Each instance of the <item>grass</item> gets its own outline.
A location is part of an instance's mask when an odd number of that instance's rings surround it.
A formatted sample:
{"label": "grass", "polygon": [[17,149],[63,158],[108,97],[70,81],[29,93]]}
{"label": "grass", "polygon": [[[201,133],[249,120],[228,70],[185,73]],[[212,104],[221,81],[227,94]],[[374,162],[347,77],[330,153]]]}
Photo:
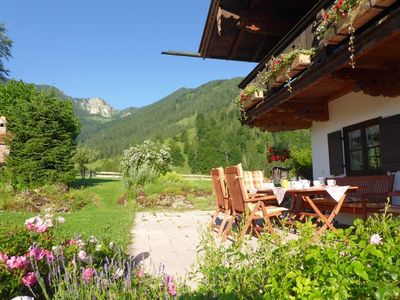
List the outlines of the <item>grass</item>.
{"label": "grass", "polygon": [[[79,190],[79,193],[91,200],[89,204],[77,211],[60,215],[65,216],[66,222],[58,229],[57,237],[61,239],[66,239],[75,238],[77,234],[87,237],[92,235],[98,238],[111,240],[115,243],[121,245],[126,249],[130,242],[130,233],[134,218],[135,208],[133,204],[123,200],[125,190],[121,180],[99,179],[87,179],[85,180],[79,180],[74,184],[74,188]],[[9,212],[0,212],[0,222],[8,222],[12,224],[23,224],[25,219],[34,215],[31,213]],[[122,205],[117,202],[126,202],[126,205]]]}

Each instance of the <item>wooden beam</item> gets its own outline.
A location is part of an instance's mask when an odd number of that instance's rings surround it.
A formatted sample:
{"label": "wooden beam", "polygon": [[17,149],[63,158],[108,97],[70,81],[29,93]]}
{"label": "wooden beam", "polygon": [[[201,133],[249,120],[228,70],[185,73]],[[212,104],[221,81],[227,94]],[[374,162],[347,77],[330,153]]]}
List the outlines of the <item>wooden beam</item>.
{"label": "wooden beam", "polygon": [[329,115],[328,102],[297,103],[289,102],[289,101],[284,103],[275,109],[275,111],[282,112],[288,112],[293,115],[293,118],[299,117],[305,120],[318,121],[329,121]]}
{"label": "wooden beam", "polygon": [[[244,123],[252,123],[255,119],[269,111],[275,107],[295,97],[305,90],[317,85],[320,80],[329,78],[331,74],[339,70],[348,66],[349,57],[348,44],[344,44],[333,53],[319,63],[313,65],[298,77],[295,81],[291,83],[292,89],[290,93],[285,87],[268,97],[268,101],[265,101],[253,109],[247,112],[248,119]],[[389,40],[399,34],[400,30],[400,7],[396,9],[377,23],[380,25],[370,27],[356,37],[354,43],[356,47],[355,53],[356,57],[366,54],[372,50],[379,44]]]}

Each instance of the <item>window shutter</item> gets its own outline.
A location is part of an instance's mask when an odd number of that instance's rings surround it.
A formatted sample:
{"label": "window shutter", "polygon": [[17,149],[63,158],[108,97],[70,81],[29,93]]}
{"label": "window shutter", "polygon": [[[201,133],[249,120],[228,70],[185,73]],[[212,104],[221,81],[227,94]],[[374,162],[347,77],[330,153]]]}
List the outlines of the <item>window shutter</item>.
{"label": "window shutter", "polygon": [[400,114],[390,117],[381,119],[380,123],[381,145],[381,159],[382,169],[385,171],[396,171],[400,170]]}
{"label": "window shutter", "polygon": [[340,130],[335,132],[328,134],[328,142],[329,158],[330,174],[333,175],[340,175],[344,174],[343,152],[342,141],[342,133]]}

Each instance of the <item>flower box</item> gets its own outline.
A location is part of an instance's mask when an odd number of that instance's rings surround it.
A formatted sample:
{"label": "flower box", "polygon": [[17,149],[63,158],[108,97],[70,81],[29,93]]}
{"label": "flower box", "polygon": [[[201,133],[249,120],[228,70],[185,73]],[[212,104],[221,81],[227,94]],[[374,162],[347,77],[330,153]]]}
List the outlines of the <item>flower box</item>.
{"label": "flower box", "polygon": [[357,30],[379,14],[386,8],[396,2],[396,0],[361,0],[359,4],[354,8],[350,14],[343,19],[339,20],[337,24],[329,28],[324,35],[324,38],[321,40],[320,45],[337,44],[344,40],[350,35],[349,31],[349,27],[352,25],[355,30]]}
{"label": "flower box", "polygon": [[271,79],[269,82],[269,87],[274,88],[274,87],[278,87],[283,85],[290,79],[294,77],[299,74],[311,64],[311,56],[308,54],[300,54],[295,57],[295,58],[292,63],[282,67]]}
{"label": "flower box", "polygon": [[260,102],[264,99],[264,92],[262,91],[257,91],[251,96],[245,95],[245,98],[243,94],[242,96],[241,101],[244,109],[248,109],[252,107]]}

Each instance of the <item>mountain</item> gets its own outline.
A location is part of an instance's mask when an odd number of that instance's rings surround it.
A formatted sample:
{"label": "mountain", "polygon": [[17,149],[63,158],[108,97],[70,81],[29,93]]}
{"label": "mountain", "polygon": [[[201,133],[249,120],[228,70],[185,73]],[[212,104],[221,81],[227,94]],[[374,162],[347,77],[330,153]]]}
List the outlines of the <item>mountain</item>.
{"label": "mountain", "polygon": [[112,107],[103,99],[95,97],[91,97],[93,98],[75,100],[77,101],[74,102],[79,106],[85,111],[92,115],[97,115],[101,116],[105,118],[112,118],[116,112],[116,110]]}
{"label": "mountain", "polygon": [[125,117],[115,119],[101,126],[97,126],[93,127],[89,130],[84,129],[79,138],[80,144],[100,151],[104,157],[108,157],[122,154],[123,150],[134,144],[142,142],[147,139],[167,139],[175,136],[185,130],[189,130],[194,127],[196,115],[200,113],[207,116],[220,113],[228,114],[228,109],[239,92],[237,85],[241,81],[240,77],[229,80],[220,80],[212,81],[194,89],[181,88],[164,98],[150,105],[135,110],[133,114]]}

